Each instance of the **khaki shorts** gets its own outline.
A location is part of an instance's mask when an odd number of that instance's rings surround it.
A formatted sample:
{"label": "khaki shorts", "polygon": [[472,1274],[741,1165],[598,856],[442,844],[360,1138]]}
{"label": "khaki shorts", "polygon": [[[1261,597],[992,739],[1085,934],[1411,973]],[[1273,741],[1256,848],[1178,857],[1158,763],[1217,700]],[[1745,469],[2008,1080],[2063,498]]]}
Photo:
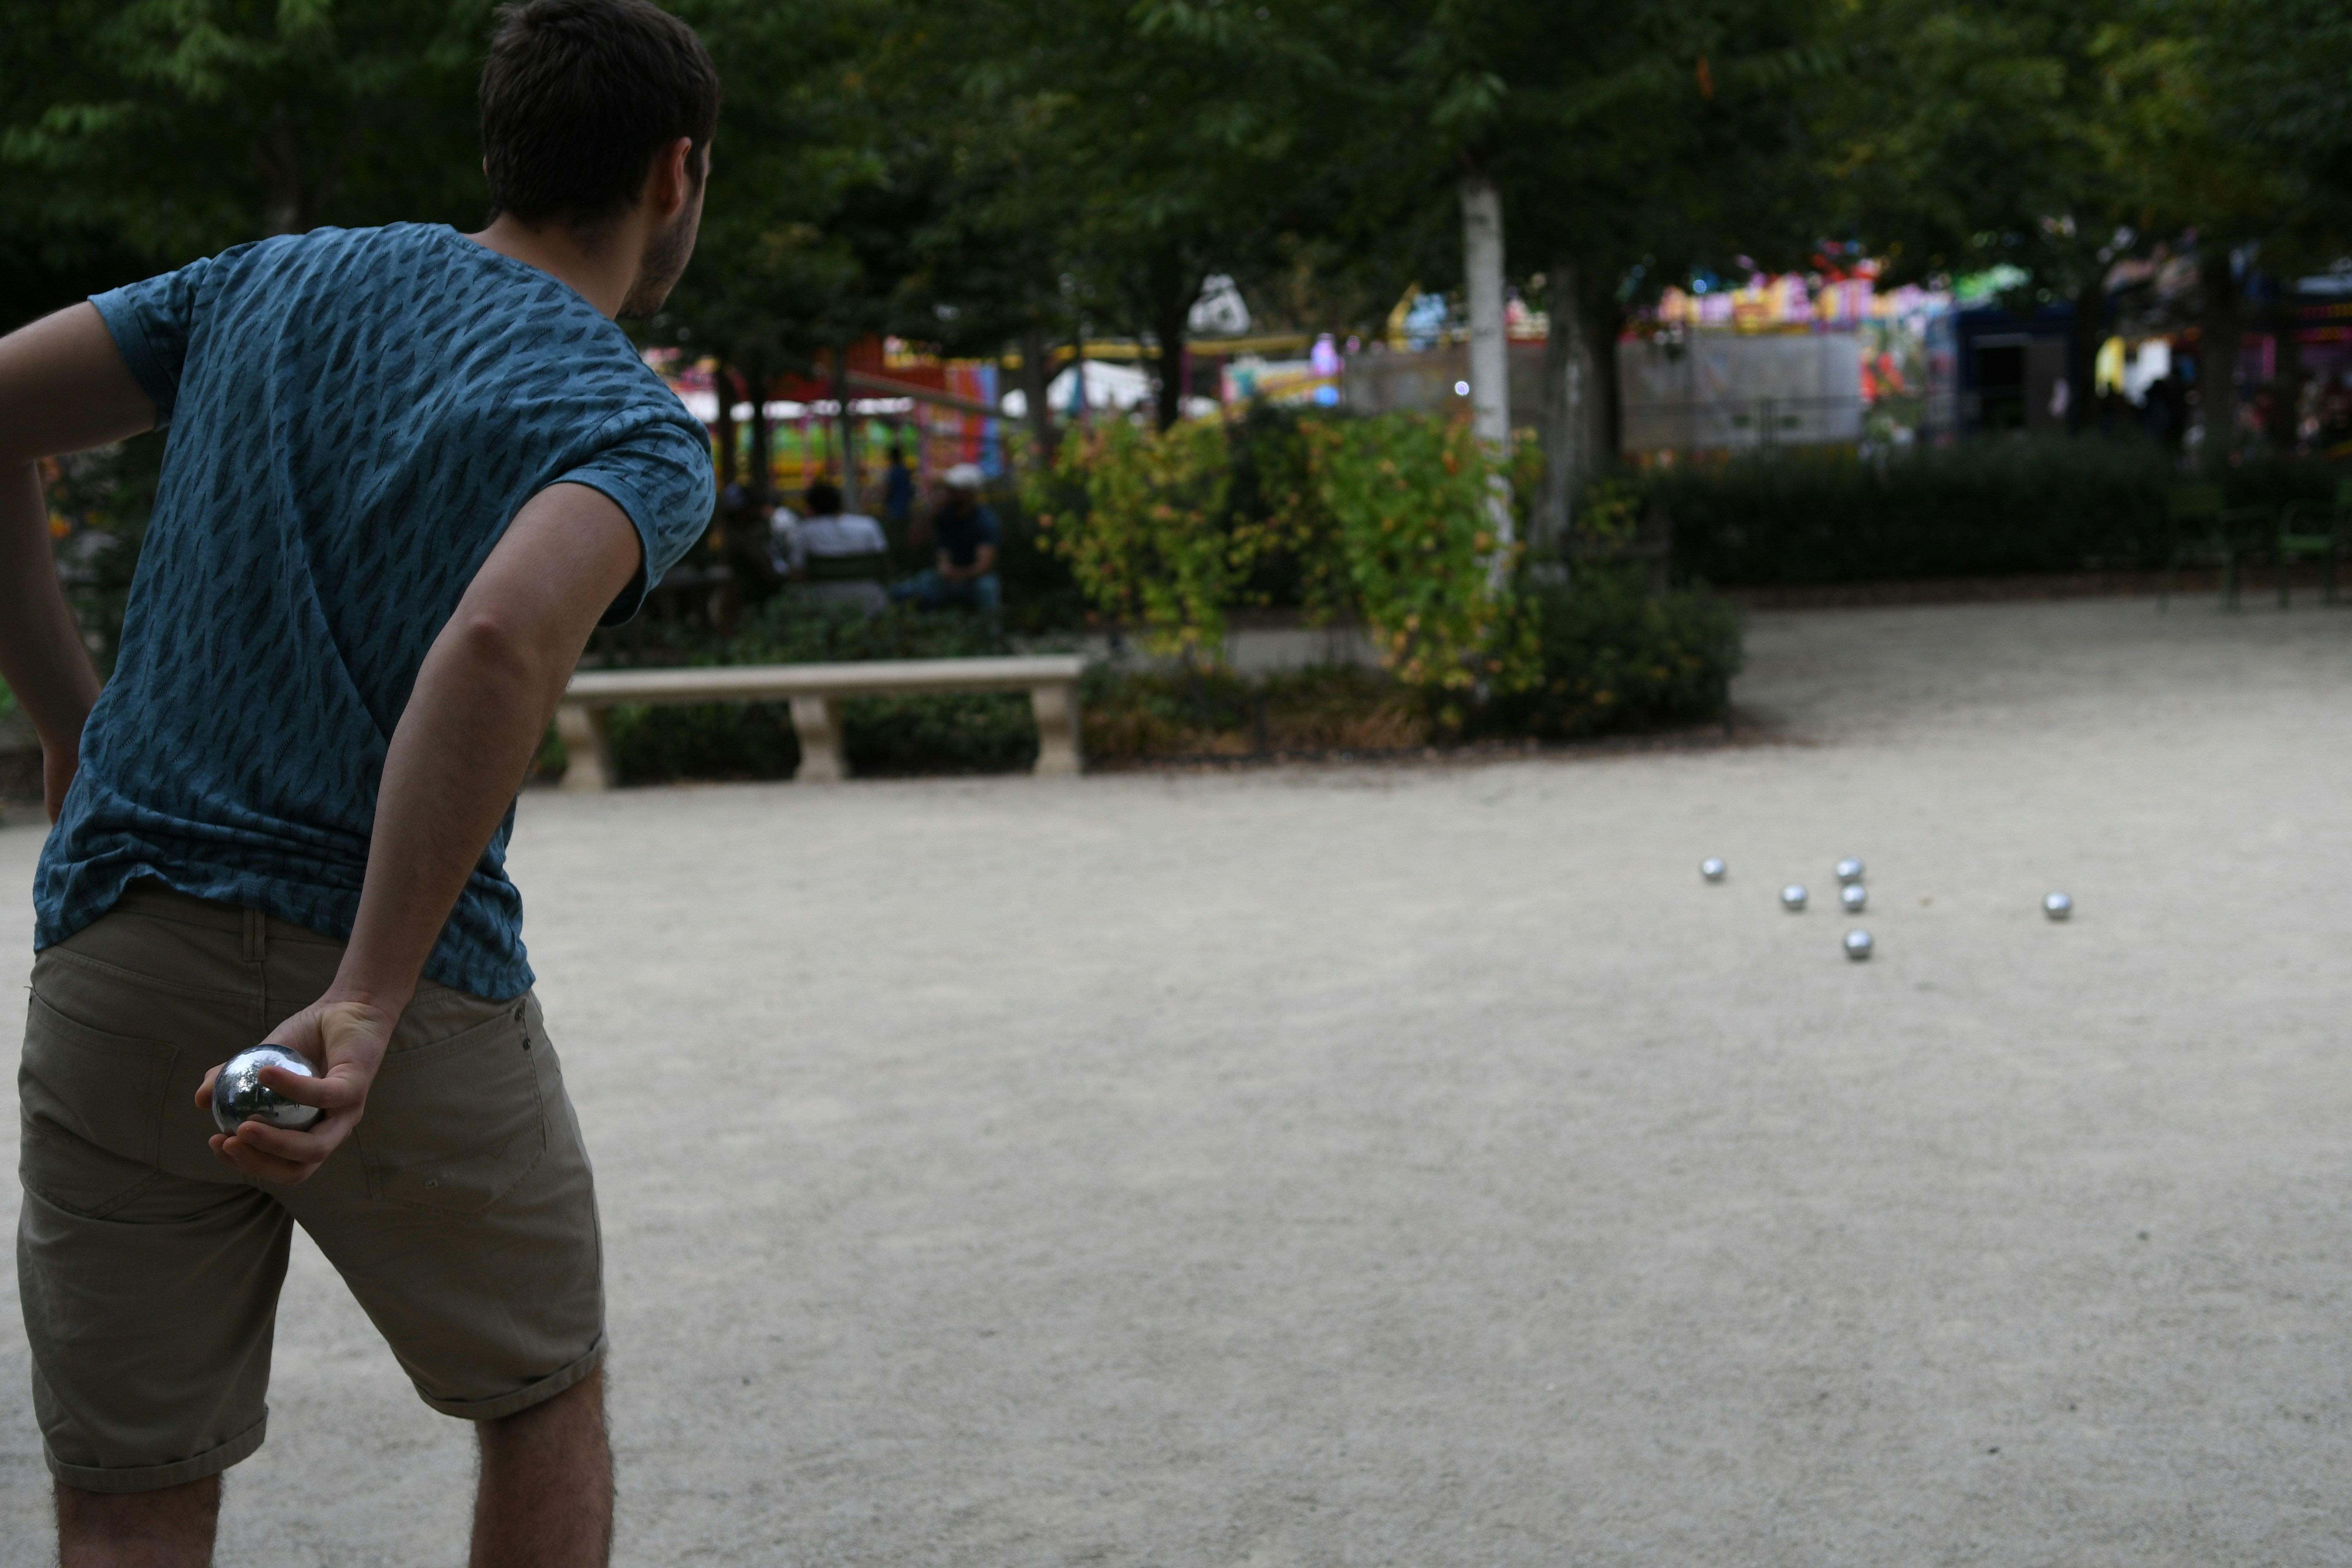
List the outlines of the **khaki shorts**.
{"label": "khaki shorts", "polygon": [[209,1152],[212,1120],[193,1100],[203,1075],[325,991],[343,945],[286,921],[161,889],[151,881],[129,891],[108,915],[37,958],[20,1077],[23,1197],[17,1255],[37,1415],[52,1473],[68,1486],[103,1493],[150,1490],[218,1473],[261,1445],[275,1316],[294,1223],[302,1226],[345,1279],[428,1405],[457,1417],[496,1419],[554,1396],[593,1372],[604,1352],[601,1248],[590,1166],[535,998],[491,1002],[426,982],[401,1021],[354,1135],[304,1184],[287,1186],[247,1179]]}

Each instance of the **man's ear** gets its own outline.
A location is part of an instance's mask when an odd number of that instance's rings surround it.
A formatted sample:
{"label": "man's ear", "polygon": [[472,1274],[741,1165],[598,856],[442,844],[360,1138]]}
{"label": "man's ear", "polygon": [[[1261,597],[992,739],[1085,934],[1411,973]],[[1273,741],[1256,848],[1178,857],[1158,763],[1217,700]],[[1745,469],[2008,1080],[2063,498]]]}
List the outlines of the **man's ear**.
{"label": "man's ear", "polygon": [[656,155],[648,176],[648,205],[664,223],[677,216],[692,197],[693,183],[688,177],[688,162],[693,145],[690,138],[679,137]]}

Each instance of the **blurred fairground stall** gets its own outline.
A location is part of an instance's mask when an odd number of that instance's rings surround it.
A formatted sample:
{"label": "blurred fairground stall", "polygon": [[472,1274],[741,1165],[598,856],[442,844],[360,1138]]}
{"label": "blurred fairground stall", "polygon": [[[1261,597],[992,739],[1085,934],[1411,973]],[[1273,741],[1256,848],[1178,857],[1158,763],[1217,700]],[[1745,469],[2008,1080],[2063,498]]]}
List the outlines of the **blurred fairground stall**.
{"label": "blurred fairground stall", "polygon": [[[1563,418],[1580,449],[1647,464],[1801,445],[1885,450],[1977,437],[2138,431],[2184,454],[2201,445],[2217,338],[2195,251],[2118,261],[2104,279],[2099,320],[2079,336],[2071,304],[2035,297],[2023,273],[2002,268],[1937,287],[1884,286],[1876,261],[1831,249],[1806,273],[1692,278],[1632,315],[1613,344],[1553,343],[1551,320],[1515,296],[1506,318],[1513,424]],[[852,344],[840,363],[721,397],[710,363],[656,348],[646,355],[713,434],[727,472],[747,486],[764,471],[771,494],[788,499],[819,478],[839,482],[855,502],[878,503],[894,453],[920,493],[950,466],[967,462],[1002,479],[1034,427],[1018,354],[990,360],[946,359],[894,338]],[[1181,366],[1185,417],[1227,416],[1254,401],[1367,413],[1468,407],[1468,326],[1458,299],[1409,289],[1378,334],[1259,331],[1232,279],[1213,277],[1195,309]],[[2231,407],[2242,442],[2352,458],[2352,271],[2282,280],[2232,257],[2235,344]],[[1150,416],[1157,405],[1157,348],[1148,341],[1088,338],[1055,348],[1045,391],[1053,425]],[[1613,372],[1615,410],[1607,410],[1603,370]]]}

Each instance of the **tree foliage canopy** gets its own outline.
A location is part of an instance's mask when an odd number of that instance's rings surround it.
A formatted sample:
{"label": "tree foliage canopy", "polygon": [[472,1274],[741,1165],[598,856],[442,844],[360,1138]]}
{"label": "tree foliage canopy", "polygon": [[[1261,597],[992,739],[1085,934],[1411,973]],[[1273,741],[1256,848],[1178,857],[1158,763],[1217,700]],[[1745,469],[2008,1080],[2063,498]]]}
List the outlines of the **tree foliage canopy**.
{"label": "tree foliage canopy", "polygon": [[[1171,365],[1202,278],[1229,272],[1276,321],[1372,325],[1410,280],[1442,289],[1454,281],[1454,185],[1469,170],[1505,193],[1513,273],[1525,281],[1571,262],[1589,314],[1699,266],[1790,263],[1824,237],[1858,241],[1917,274],[2011,262],[2058,295],[2080,290],[2120,247],[2189,230],[2319,264],[2352,247],[2352,11],[2323,0],[674,0],[709,42],[728,85],[701,249],[658,332],[764,371],[812,365],[838,342],[887,331],[977,353],[1108,329],[1156,338]],[[0,301],[11,320],[143,271],[272,232],[407,218],[470,223],[482,210],[472,99],[492,0],[0,0]]]}

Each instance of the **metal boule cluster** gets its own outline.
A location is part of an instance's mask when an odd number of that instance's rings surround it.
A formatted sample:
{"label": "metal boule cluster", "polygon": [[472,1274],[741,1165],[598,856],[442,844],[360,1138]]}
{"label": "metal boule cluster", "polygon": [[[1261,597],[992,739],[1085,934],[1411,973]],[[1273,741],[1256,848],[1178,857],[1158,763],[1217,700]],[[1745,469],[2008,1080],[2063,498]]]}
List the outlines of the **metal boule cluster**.
{"label": "metal boule cluster", "polygon": [[[1834,869],[1840,887],[1840,900],[1843,910],[1849,914],[1859,914],[1867,904],[1867,891],[1863,883],[1866,867],[1860,858],[1847,857],[1838,861]],[[1859,962],[1869,960],[1874,949],[1874,940],[1868,931],[1855,927],[1843,937],[1843,949],[1849,961]]]}
{"label": "metal boule cluster", "polygon": [[[1866,865],[1858,856],[1839,859],[1834,866],[1841,909],[1849,915],[1861,915],[1868,908],[1869,895],[1865,883]],[[1847,931],[1843,939],[1843,949],[1849,960],[1859,962],[1871,958],[1875,947],[1872,932],[1857,927]],[[2041,907],[2047,920],[2055,922],[2070,920],[2074,902],[2067,892],[2053,891],[2043,897]],[[1782,909],[1790,913],[1801,913],[1807,908],[1810,894],[1803,883],[1790,882],[1781,887],[1779,896]],[[1728,871],[1726,860],[1718,857],[1707,857],[1700,861],[1701,876],[1711,884],[1725,881]]]}

